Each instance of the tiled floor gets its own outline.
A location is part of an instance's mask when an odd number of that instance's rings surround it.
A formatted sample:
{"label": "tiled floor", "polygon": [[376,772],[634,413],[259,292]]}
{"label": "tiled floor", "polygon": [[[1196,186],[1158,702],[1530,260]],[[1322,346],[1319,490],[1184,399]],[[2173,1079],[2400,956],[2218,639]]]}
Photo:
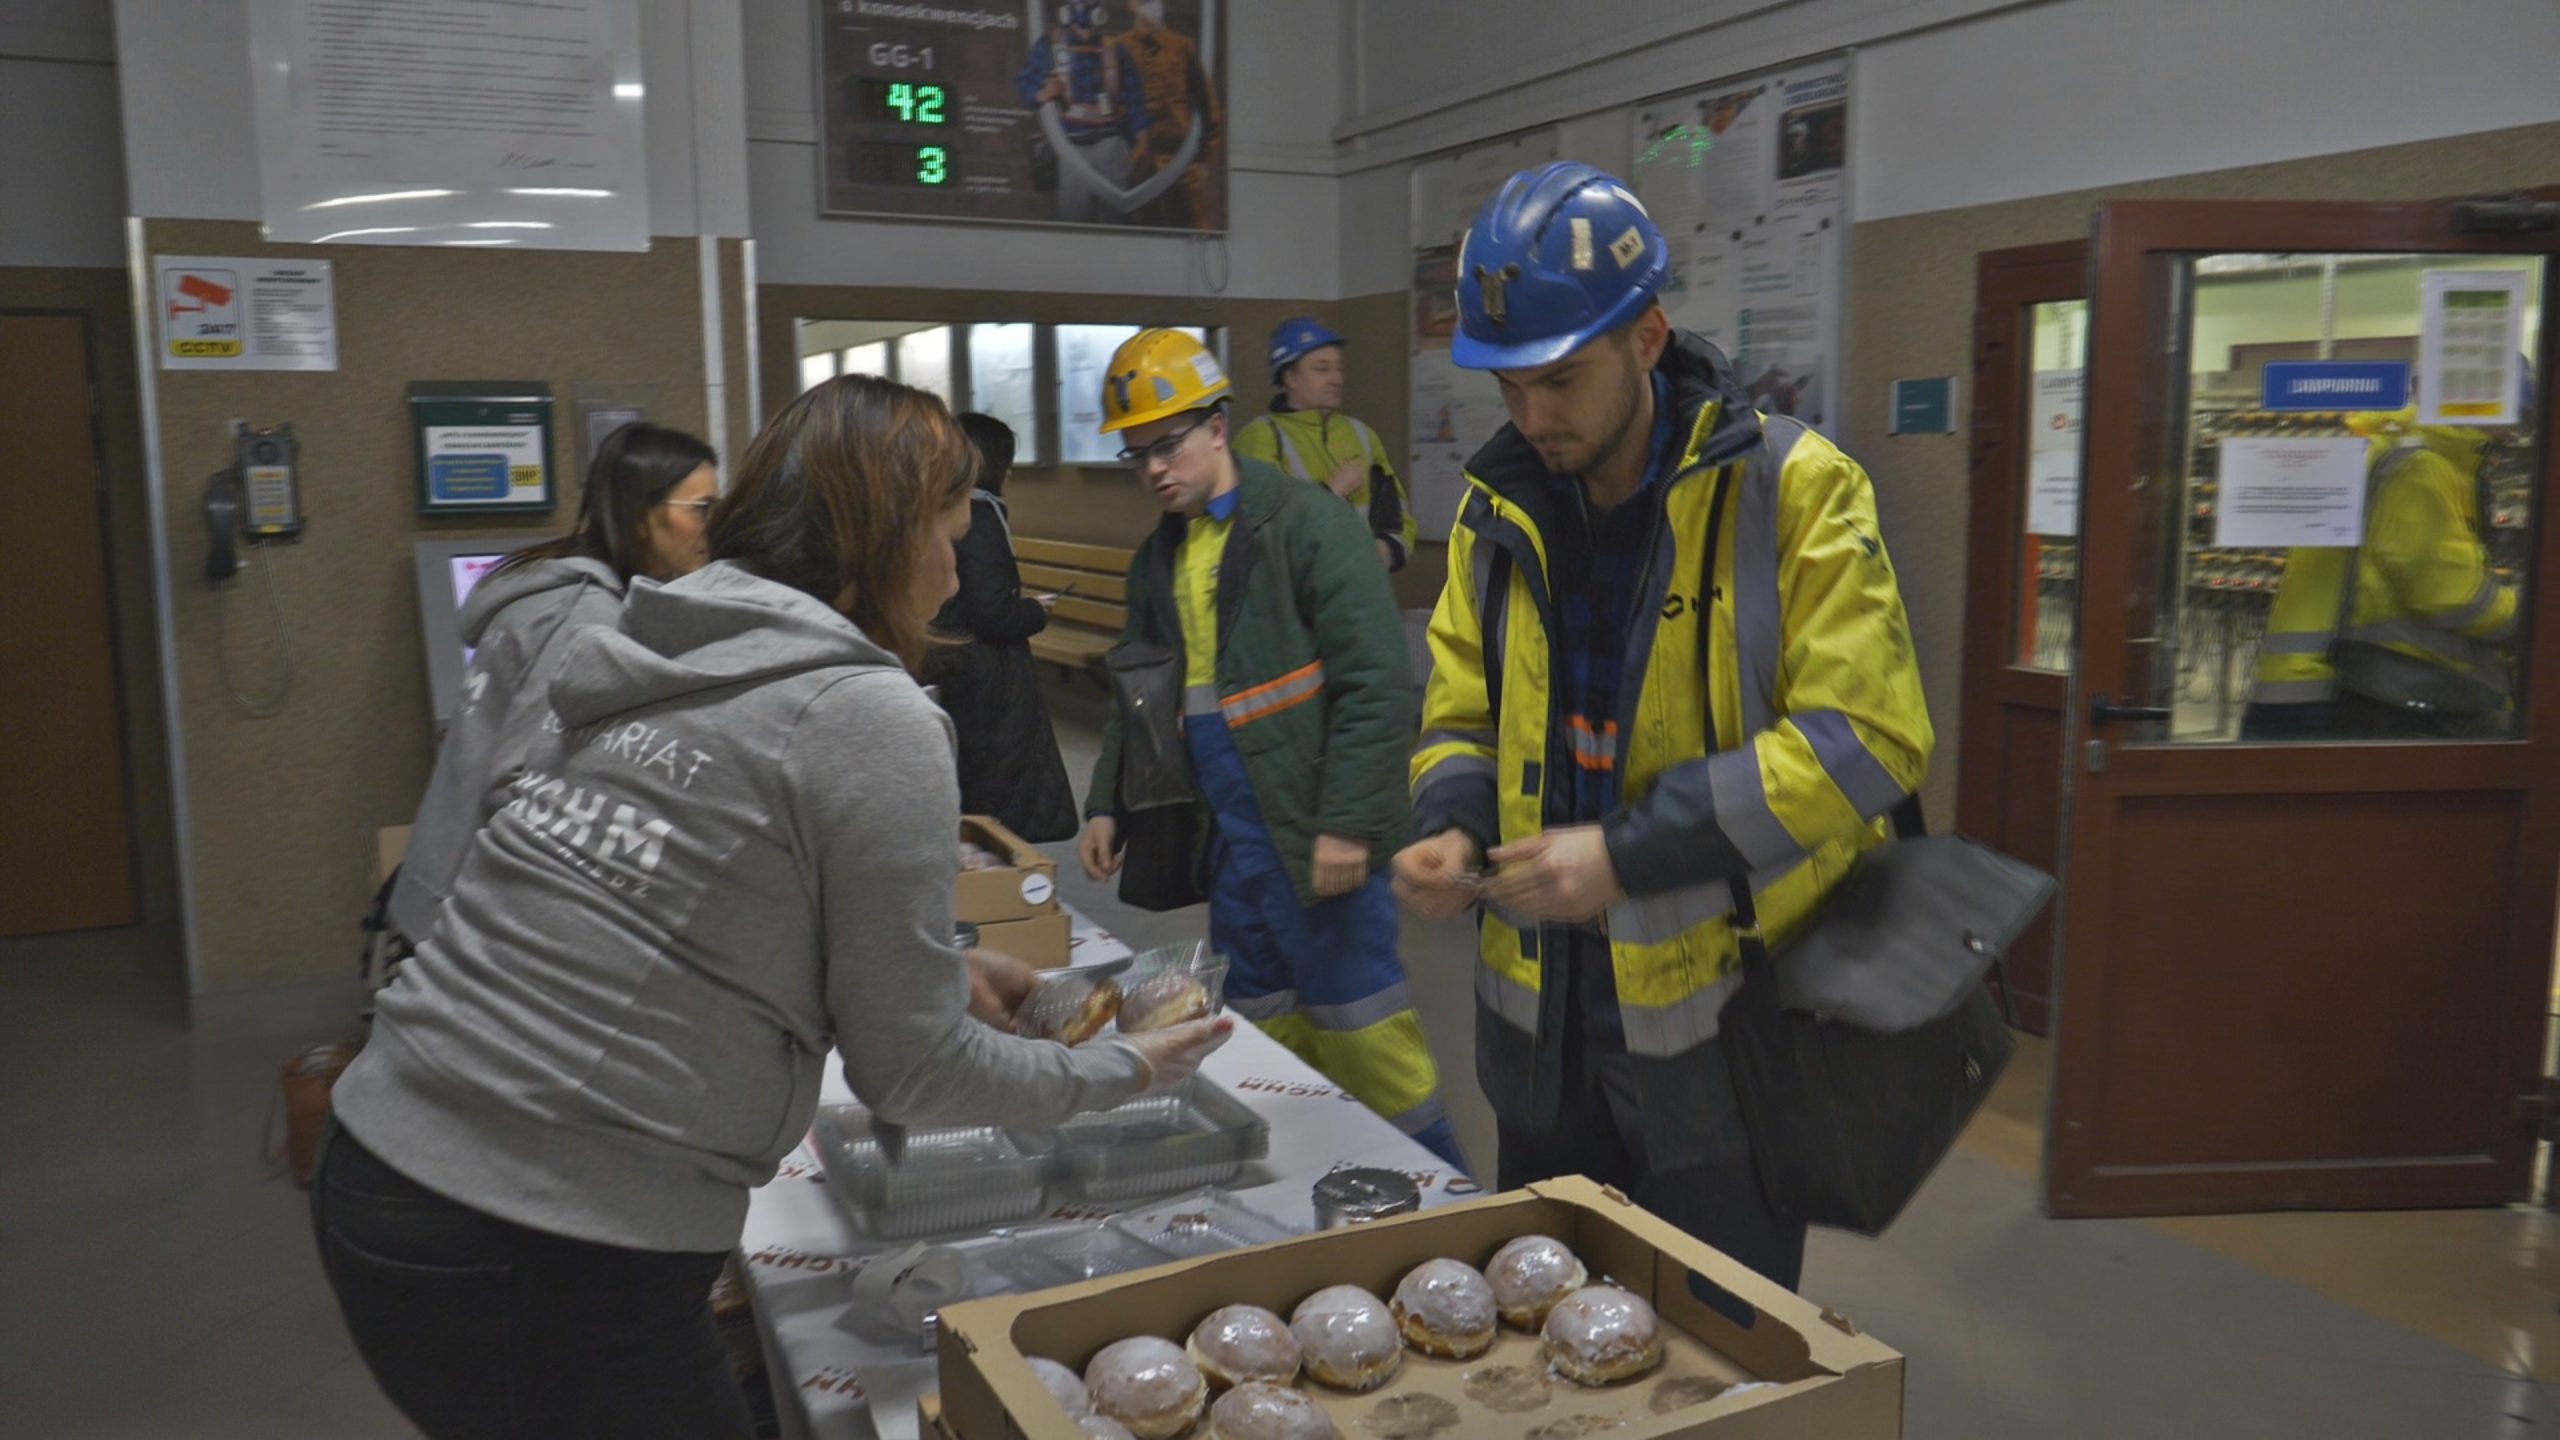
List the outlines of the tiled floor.
{"label": "tiled floor", "polygon": [[[2046,1221],[2033,1198],[2046,1054],[2030,1043],[1959,1152],[1882,1242],[1816,1235],[1804,1289],[1909,1355],[1907,1433],[1914,1440],[2472,1440],[2529,1437],[2560,1418],[2543,1382],[2560,1380],[2560,1252],[2552,1219],[2538,1210],[2221,1217],[2154,1222]],[[281,1060],[350,1026],[352,988],[330,983],[205,1001],[185,1029],[162,960],[134,935],[0,945],[0,1345],[0,1439],[397,1440],[411,1430],[379,1397],[348,1345],[314,1261],[299,1193],[257,1154]],[[1491,1156],[1490,1118],[1471,1081],[1467,931],[1455,925],[1410,929],[1403,946],[1462,1140],[1480,1159]],[[1070,874],[1067,896],[1139,942],[1198,934],[1198,914],[1144,915]],[[1071,771],[1081,786],[1099,710],[1089,689],[1057,703]]]}

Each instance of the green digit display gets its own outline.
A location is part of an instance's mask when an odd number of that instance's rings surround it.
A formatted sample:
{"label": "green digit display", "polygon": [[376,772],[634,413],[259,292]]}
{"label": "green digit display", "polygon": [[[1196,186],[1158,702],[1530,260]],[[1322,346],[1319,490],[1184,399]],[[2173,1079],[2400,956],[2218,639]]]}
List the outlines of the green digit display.
{"label": "green digit display", "polygon": [[905,82],[897,82],[890,85],[887,100],[888,106],[897,112],[901,121],[913,121],[916,106],[915,87]]}
{"label": "green digit display", "polygon": [[915,87],[916,103],[915,121],[931,125],[944,123],[944,109],[946,94],[944,87],[937,85],[920,85]]}
{"label": "green digit display", "polygon": [[947,152],[942,146],[923,146],[918,152],[919,167],[915,176],[919,183],[929,185],[941,185],[947,182]]}

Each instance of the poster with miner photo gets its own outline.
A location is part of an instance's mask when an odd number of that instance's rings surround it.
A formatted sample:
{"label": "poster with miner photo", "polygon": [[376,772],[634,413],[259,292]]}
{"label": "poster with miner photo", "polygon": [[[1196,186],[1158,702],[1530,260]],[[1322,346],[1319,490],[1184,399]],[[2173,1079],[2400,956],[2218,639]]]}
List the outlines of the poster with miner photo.
{"label": "poster with miner photo", "polygon": [[817,5],[822,213],[1022,224],[1069,224],[1212,232],[1228,229],[1223,0],[823,0]]}

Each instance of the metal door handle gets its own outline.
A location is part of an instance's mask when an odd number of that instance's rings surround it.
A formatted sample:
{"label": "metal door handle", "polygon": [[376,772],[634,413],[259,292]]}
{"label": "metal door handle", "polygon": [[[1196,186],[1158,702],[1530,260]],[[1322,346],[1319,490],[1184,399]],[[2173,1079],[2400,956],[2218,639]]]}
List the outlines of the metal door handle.
{"label": "metal door handle", "polygon": [[2124,706],[2112,703],[2112,697],[2100,693],[2092,698],[2090,717],[2092,725],[2105,725],[2123,723],[2165,723],[2173,718],[2173,710],[2163,707]]}

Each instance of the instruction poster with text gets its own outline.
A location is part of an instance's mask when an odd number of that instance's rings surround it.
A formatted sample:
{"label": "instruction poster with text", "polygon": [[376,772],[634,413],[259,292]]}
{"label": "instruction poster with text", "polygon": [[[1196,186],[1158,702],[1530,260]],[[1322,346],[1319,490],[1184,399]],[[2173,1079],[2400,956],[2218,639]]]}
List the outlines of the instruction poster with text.
{"label": "instruction poster with text", "polygon": [[242,370],[335,371],[338,366],[332,266],[328,261],[281,262],[267,259],[159,255],[153,266],[161,368],[172,370]]}
{"label": "instruction poster with text", "polygon": [[1707,338],[1732,360],[1755,402],[1765,413],[1790,415],[1816,426],[1837,421],[1843,308],[1849,62],[1834,60],[1636,109],[1632,185],[1668,241],[1672,272],[1661,299],[1673,323]]}

